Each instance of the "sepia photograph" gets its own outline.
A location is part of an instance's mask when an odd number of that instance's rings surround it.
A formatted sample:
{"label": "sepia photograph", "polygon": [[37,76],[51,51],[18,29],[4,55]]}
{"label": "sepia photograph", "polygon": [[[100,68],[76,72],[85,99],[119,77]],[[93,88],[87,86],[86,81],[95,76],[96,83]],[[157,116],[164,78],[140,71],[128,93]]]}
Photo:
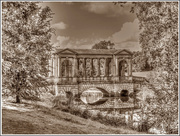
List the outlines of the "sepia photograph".
{"label": "sepia photograph", "polygon": [[22,134],[59,135],[68,134],[66,135],[80,134],[103,135],[107,134],[120,135],[152,135],[163,134],[167,135],[171,134],[175,135],[179,135],[179,106],[178,71],[179,17],[179,2],[175,0],[167,1],[70,1],[1,1],[1,8],[1,91],[1,135],[5,134],[18,135]]}

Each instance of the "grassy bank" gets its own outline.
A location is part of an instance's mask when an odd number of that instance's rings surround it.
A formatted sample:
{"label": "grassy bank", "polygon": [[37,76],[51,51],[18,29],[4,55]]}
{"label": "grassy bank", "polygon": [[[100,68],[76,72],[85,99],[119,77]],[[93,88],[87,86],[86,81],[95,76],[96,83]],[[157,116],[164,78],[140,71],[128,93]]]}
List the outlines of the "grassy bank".
{"label": "grassy bank", "polygon": [[2,133],[5,134],[143,134],[143,133],[132,130],[123,126],[119,127],[115,127],[108,125],[101,124],[101,123],[73,115],[69,113],[50,108],[48,107],[42,106],[42,104],[32,103],[27,103],[17,104],[10,102],[3,101],[2,114]]}

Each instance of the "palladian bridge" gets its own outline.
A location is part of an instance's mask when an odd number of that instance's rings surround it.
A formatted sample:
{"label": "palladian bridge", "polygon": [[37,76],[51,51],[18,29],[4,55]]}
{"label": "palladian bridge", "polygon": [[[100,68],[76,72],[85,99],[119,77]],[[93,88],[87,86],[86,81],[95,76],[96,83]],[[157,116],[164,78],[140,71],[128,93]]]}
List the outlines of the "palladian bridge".
{"label": "palladian bridge", "polygon": [[141,88],[144,78],[140,77],[136,77],[132,75],[132,52],[128,50],[124,49],[71,49],[67,48],[65,49],[60,49],[55,52],[52,58],[49,63],[49,78],[53,83],[54,90],[57,95],[64,94],[67,92],[71,92],[75,96],[79,96],[84,103],[85,103],[87,107],[100,108],[120,108],[135,107],[135,97],[137,92],[137,88]]}

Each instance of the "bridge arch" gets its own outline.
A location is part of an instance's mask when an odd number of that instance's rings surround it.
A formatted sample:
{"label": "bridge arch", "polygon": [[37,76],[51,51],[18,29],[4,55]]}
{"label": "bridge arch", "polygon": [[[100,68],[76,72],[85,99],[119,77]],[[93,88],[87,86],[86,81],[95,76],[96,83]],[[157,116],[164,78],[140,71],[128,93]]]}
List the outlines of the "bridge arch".
{"label": "bridge arch", "polygon": [[127,102],[129,99],[129,91],[124,89],[122,90],[121,90],[120,94],[120,98],[122,102]]}

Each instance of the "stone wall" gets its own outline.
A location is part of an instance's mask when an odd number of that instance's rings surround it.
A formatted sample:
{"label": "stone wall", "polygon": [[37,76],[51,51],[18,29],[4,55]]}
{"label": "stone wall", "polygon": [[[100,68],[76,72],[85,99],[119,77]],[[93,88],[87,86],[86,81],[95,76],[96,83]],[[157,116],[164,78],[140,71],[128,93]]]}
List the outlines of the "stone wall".
{"label": "stone wall", "polygon": [[99,84],[87,83],[82,83],[78,85],[55,85],[54,87],[54,91],[57,92],[57,95],[62,93],[69,92],[73,92],[71,93],[76,94],[81,93],[89,89],[90,88],[101,88],[105,90],[110,93],[112,92],[119,93],[123,90],[127,90],[129,93],[133,93],[134,89],[133,87],[133,83],[125,83],[111,84],[97,83]]}

